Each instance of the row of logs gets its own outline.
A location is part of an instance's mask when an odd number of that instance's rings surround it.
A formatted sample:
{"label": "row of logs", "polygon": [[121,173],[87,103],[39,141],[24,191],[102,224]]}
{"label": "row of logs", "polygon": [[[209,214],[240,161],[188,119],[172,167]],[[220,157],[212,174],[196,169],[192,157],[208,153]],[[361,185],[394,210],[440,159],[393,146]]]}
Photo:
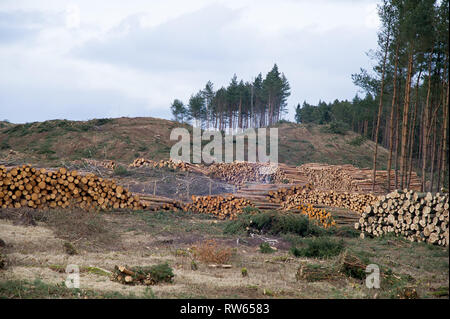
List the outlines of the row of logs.
{"label": "row of logs", "polygon": [[361,236],[363,238],[367,235],[376,237],[391,233],[398,236],[401,235],[411,241],[425,242],[443,246],[448,246],[449,242],[449,198],[448,194],[439,194],[424,193],[404,189],[406,190],[396,190],[386,195],[381,197],[379,201],[375,202],[372,206],[368,206],[362,215],[358,223],[355,223],[355,228],[362,231]]}
{"label": "row of logs", "polygon": [[323,206],[345,208],[360,213],[364,212],[365,208],[369,205],[373,204],[377,199],[376,195],[343,192],[329,191],[323,191],[312,189],[308,183],[306,187],[293,186],[293,187],[286,189],[281,189],[273,192],[269,192],[268,196],[268,200],[272,202],[281,204],[282,209],[287,210],[297,209],[298,206],[305,204],[310,204]]}
{"label": "row of logs", "polygon": [[239,198],[232,195],[224,196],[220,195],[214,196],[196,196],[192,195],[192,203],[184,205],[183,210],[198,213],[212,214],[221,219],[235,219],[238,214],[242,213],[244,208],[248,206],[253,207],[255,206],[249,201],[243,198]]}
{"label": "row of logs", "polygon": [[139,209],[143,208],[141,204],[138,196],[134,196],[130,192],[119,185],[113,180],[104,179],[92,174],[81,175],[76,171],[69,171],[65,168],[60,168],[54,171],[43,169],[37,169],[27,165],[24,165],[7,169],[3,166],[0,166],[0,208],[18,208],[22,207],[41,208],[49,208],[76,206],[85,209],[101,208],[102,209],[112,209],[124,208]]}
{"label": "row of logs", "polygon": [[129,167],[143,167],[160,168],[164,168],[177,169],[183,171],[187,171],[188,167],[187,163],[181,162],[177,162],[170,160],[172,159],[166,160],[155,161],[143,158],[136,158],[130,165],[129,163]]}
{"label": "row of logs", "polygon": [[236,161],[232,163],[215,163],[208,166],[208,175],[213,178],[216,178],[231,184],[239,185],[243,185],[249,182],[266,183],[279,183],[288,182],[288,180],[282,170],[281,170],[275,165],[267,163],[262,163],[242,162]]}
{"label": "row of logs", "polygon": [[[350,164],[340,165],[332,165],[316,163],[308,163],[297,167],[297,178],[312,183],[316,189],[323,190],[332,190],[344,192],[355,192],[366,193],[385,194],[387,187],[387,171],[379,169],[376,173],[374,193],[372,190],[373,174],[372,169],[360,169]],[[411,189],[416,190],[420,190],[421,182],[414,171],[412,172],[409,184]],[[391,189],[395,187],[395,180],[391,173]]]}
{"label": "row of logs", "polygon": [[106,168],[107,169],[114,170],[117,166],[115,162],[111,160],[102,160],[86,159],[86,158],[82,160],[89,165]]}

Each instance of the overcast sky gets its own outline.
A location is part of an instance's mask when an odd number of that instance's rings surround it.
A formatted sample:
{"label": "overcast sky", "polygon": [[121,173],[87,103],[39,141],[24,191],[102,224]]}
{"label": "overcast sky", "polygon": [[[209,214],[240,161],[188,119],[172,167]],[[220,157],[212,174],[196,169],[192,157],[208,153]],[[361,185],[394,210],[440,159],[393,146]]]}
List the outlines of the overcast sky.
{"label": "overcast sky", "polygon": [[0,119],[18,123],[56,119],[85,120],[90,118],[149,116],[171,119],[170,105],[175,97],[186,103],[190,95],[202,88],[209,79],[217,89],[228,84],[234,73],[245,80],[250,80],[260,72],[264,75],[277,63],[280,71],[285,74],[291,86],[291,95],[288,100],[289,113],[285,118],[293,120],[295,106],[305,100],[310,103],[316,103],[320,100],[350,99],[359,91],[352,83],[351,74],[358,72],[360,67],[371,68],[365,52],[376,48],[378,20],[375,0],[288,0],[266,1],[158,0],[81,0],[77,1],[49,0],[0,0]]}

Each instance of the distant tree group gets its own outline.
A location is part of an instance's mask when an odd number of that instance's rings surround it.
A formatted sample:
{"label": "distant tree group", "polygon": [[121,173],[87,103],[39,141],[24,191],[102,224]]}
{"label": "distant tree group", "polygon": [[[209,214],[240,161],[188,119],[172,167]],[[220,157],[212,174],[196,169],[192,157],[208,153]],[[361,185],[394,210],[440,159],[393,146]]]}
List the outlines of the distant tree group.
{"label": "distant tree group", "polygon": [[[448,125],[449,105],[449,0],[385,0],[378,7],[381,26],[378,35],[378,49],[370,55],[376,61],[372,72],[362,69],[360,73],[351,75],[354,83],[365,91],[366,95],[363,99],[356,97],[351,101],[337,101],[328,104],[321,101],[316,107],[305,103],[296,109],[296,121],[304,122],[327,123],[331,121],[341,121],[347,123],[350,128],[385,146],[389,151],[387,167],[389,176],[394,168],[395,188],[404,188],[409,186],[413,167],[422,177],[422,191],[438,191],[440,186],[448,188],[448,169],[449,129]],[[375,177],[377,166],[377,146],[374,152],[373,168]]]}
{"label": "distant tree group", "polygon": [[371,94],[366,94],[365,98],[360,98],[357,94],[352,101],[345,100],[341,101],[337,100],[331,103],[327,103],[323,101],[319,101],[318,105],[314,105],[304,102],[302,105],[298,104],[296,108],[295,119],[297,123],[304,123],[327,124],[334,122],[341,124],[349,130],[352,130],[368,138],[373,140],[375,135],[376,117],[376,101]]}
{"label": "distant tree group", "polygon": [[240,129],[264,127],[278,122],[281,118],[283,114],[287,112],[287,98],[290,94],[290,86],[284,74],[279,72],[276,63],[264,79],[261,73],[251,82],[238,81],[237,77],[235,74],[227,87],[222,87],[215,92],[212,81],[208,81],[203,89],[191,96],[186,107],[181,100],[175,99],[171,106],[171,110],[175,120],[180,122],[184,122],[193,120],[197,127],[209,129],[213,128],[221,130],[242,128]]}

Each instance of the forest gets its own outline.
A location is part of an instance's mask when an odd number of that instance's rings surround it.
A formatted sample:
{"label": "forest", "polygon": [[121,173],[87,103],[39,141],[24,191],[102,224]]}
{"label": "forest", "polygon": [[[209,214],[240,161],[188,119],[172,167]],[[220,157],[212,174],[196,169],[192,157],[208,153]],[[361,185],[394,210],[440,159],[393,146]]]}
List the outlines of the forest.
{"label": "forest", "polygon": [[[320,102],[316,105],[311,105],[305,102],[296,108],[296,121],[300,123],[332,123],[336,126],[343,126],[381,144],[389,150],[389,157],[387,165],[388,173],[394,170],[395,185],[400,188],[408,187],[413,169],[422,177],[422,191],[438,191],[443,187],[448,188],[448,133],[449,79],[448,73],[449,51],[448,39],[449,33],[449,0],[439,2],[431,0],[412,1],[408,0],[385,0],[378,8],[381,25],[378,35],[378,49],[367,54],[374,62],[373,70],[362,69],[352,76],[353,81],[365,94],[364,99],[357,96],[351,101],[335,101],[331,103]],[[377,167],[377,148],[373,155],[374,173]]]}
{"label": "forest", "polygon": [[215,92],[213,82],[208,81],[203,89],[191,96],[187,105],[178,99],[174,100],[171,106],[171,110],[175,120],[181,122],[186,122],[193,120],[197,127],[210,129],[212,128],[221,130],[255,128],[268,126],[278,122],[287,111],[287,98],[290,94],[290,85],[284,74],[279,72],[276,63],[271,70],[264,78],[260,72],[251,82],[240,80],[239,82],[235,74],[227,87],[222,87]]}

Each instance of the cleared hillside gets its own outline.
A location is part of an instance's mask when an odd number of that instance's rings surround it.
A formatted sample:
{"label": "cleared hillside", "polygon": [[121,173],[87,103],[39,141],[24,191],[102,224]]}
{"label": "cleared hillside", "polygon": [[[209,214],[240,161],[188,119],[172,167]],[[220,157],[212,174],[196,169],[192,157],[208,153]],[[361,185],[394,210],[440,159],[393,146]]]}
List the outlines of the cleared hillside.
{"label": "cleared hillside", "polygon": [[[54,165],[85,158],[102,159],[108,159],[128,164],[138,157],[144,157],[155,160],[165,159],[169,158],[170,148],[175,142],[170,140],[170,133],[173,128],[180,127],[181,123],[160,119],[147,117],[145,118],[130,118],[98,119],[83,121],[56,120],[23,124],[15,124],[0,122],[0,161],[5,164],[28,163]],[[295,165],[311,162],[319,162],[333,164],[352,164],[358,167],[371,167],[374,143],[366,140],[356,133],[350,132],[339,134],[330,133],[326,126],[288,123],[276,124],[279,129],[279,161],[286,164]],[[381,147],[378,152],[380,169],[386,168],[387,150]],[[189,125],[182,125],[189,129]]]}

